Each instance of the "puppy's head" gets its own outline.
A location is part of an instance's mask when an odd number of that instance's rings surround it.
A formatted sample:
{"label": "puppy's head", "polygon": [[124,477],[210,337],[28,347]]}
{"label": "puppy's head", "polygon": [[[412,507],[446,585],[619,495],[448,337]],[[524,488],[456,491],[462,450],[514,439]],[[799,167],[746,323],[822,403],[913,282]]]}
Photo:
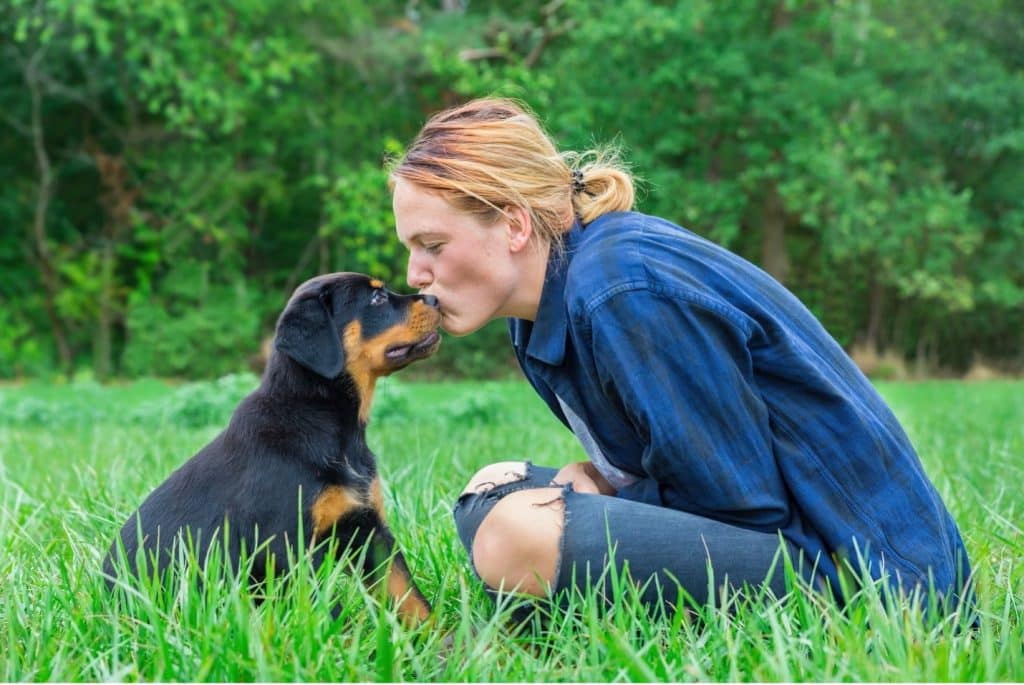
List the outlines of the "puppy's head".
{"label": "puppy's head", "polygon": [[335,273],[316,277],[298,286],[278,320],[274,345],[279,351],[324,379],[336,379],[345,372],[353,379],[362,394],[370,393],[376,379],[431,355],[440,345],[438,330],[440,314],[436,297],[421,295],[402,295],[389,291],[381,281],[356,273]]}

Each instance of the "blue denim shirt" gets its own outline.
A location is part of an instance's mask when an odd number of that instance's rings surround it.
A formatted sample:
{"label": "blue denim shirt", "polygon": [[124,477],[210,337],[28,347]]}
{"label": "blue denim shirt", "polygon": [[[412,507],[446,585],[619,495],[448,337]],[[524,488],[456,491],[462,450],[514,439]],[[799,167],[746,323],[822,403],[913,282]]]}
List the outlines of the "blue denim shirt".
{"label": "blue denim shirt", "polygon": [[556,415],[580,437],[588,451],[619,483],[619,497],[680,510],[758,531],[779,532],[809,555],[838,591],[837,561],[848,558],[856,572],[865,564],[875,579],[884,573],[907,589],[920,582],[957,596],[969,569],[961,535],[895,416],[862,373],[804,305],[772,277],[744,259],[670,222],[634,212],[606,214],[585,227],[577,224],[567,236],[563,252],[551,257],[535,322],[510,319],[513,346],[526,377]]}

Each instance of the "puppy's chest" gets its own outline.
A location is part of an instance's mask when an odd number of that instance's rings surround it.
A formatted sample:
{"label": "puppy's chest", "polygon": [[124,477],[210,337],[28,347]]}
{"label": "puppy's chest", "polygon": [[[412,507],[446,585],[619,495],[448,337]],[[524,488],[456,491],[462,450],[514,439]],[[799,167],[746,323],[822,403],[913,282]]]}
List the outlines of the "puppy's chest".
{"label": "puppy's chest", "polygon": [[374,476],[370,481],[357,479],[349,480],[344,483],[326,482],[320,488],[308,510],[314,538],[321,538],[329,532],[332,527],[349,517],[357,516],[363,518],[369,517],[383,521],[383,499],[379,477]]}

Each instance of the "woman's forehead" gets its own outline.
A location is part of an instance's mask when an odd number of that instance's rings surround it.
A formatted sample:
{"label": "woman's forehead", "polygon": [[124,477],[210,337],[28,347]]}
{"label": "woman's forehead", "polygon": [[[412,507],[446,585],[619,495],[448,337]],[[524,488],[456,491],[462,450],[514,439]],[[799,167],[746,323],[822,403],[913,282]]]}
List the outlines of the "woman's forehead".
{"label": "woman's forehead", "polygon": [[414,218],[419,223],[427,222],[432,217],[445,216],[456,212],[454,207],[438,194],[423,189],[410,183],[399,180],[395,187],[393,195],[393,208],[397,219],[406,217]]}
{"label": "woman's forehead", "polygon": [[438,194],[425,190],[411,183],[398,180],[393,195],[393,207],[397,233],[401,242],[405,244],[423,240],[428,237],[449,237],[464,230],[478,225],[478,219],[459,210]]}

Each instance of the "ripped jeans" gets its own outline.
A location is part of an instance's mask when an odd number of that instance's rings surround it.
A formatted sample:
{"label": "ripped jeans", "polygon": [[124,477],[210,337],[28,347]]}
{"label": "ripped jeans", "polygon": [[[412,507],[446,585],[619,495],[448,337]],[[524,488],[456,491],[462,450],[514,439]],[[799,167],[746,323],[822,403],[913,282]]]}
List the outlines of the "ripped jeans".
{"label": "ripped jeans", "polygon": [[[606,570],[611,549],[618,574],[627,562],[630,579],[641,584],[641,601],[648,606],[656,606],[659,601],[674,607],[687,600],[676,595],[680,587],[695,605],[706,604],[710,591],[717,591],[726,581],[731,588],[767,585],[778,598],[787,592],[780,535],[748,530],[691,514],[608,496],[573,492],[571,485],[564,485],[560,498],[564,504],[564,521],[552,594],[560,597],[563,590],[594,588],[602,598],[611,598],[613,578]],[[473,563],[473,541],[482,522],[503,497],[521,490],[561,485],[552,481],[559,470],[526,463],[525,476],[481,492],[461,494],[453,512],[459,536]],[[799,557],[799,549],[786,541],[786,551],[795,566]]]}

